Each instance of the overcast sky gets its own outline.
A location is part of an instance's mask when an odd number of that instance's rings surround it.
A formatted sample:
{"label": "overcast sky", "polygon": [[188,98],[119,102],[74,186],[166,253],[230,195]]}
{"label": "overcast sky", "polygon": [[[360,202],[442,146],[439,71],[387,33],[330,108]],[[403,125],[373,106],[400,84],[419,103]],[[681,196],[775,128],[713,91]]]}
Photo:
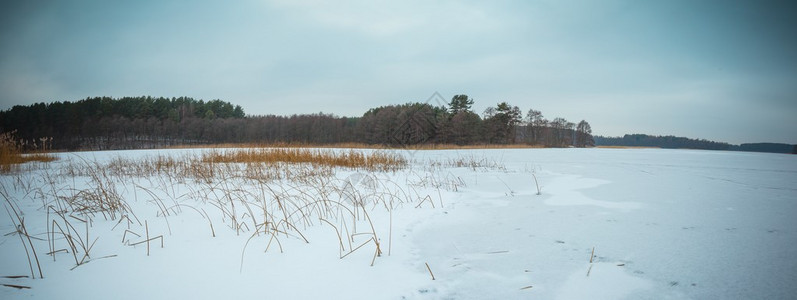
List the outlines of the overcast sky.
{"label": "overcast sky", "polygon": [[425,101],[437,91],[447,100],[457,93],[473,97],[477,114],[503,100],[526,111],[533,107],[549,119],[561,116],[573,122],[588,120],[596,134],[614,136],[630,133],[683,136],[735,143],[754,142],[797,143],[797,13],[795,1],[562,1],[558,0],[486,1],[167,1],[3,1],[0,5],[0,110],[36,102],[73,101],[95,96],[188,96],[204,100],[219,99],[243,106],[247,114],[296,114],[322,112],[345,116],[361,116],[369,107]]}

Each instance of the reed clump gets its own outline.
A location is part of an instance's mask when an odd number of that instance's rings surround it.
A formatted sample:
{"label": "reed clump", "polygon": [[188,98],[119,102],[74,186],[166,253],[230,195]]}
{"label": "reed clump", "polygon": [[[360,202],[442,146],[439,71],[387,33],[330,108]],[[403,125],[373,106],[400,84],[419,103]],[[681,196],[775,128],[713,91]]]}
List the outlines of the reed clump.
{"label": "reed clump", "polygon": [[459,156],[455,158],[449,158],[445,160],[436,160],[430,161],[429,165],[434,168],[467,168],[473,171],[489,171],[494,170],[507,172],[506,166],[502,163],[491,158],[486,157],[464,156]]}
{"label": "reed clump", "polygon": [[319,149],[293,148],[252,148],[248,149],[239,149],[224,151],[212,151],[204,153],[201,160],[207,163],[254,163],[277,164],[281,163],[294,164],[309,164],[314,166],[331,167],[341,167],[353,169],[361,169],[371,171],[395,171],[407,166],[407,161],[400,155],[389,152],[377,151],[369,153],[354,150],[344,151],[327,151]]}
{"label": "reed clump", "polygon": [[[99,232],[116,231],[121,237],[121,244],[130,247],[146,244],[149,255],[150,243],[163,243],[172,233],[170,222],[175,218],[201,218],[202,229],[212,238],[225,229],[247,238],[241,253],[241,269],[248,248],[267,252],[288,247],[287,240],[298,240],[307,243],[314,237],[305,231],[312,226],[323,226],[337,238],[339,256],[342,260],[355,252],[374,251],[369,264],[374,265],[377,257],[391,254],[394,209],[404,207],[443,207],[443,191],[456,191],[466,183],[452,173],[437,171],[444,165],[460,165],[472,168],[494,168],[497,164],[488,159],[462,158],[460,162],[437,163],[437,167],[422,171],[413,169],[400,153],[383,150],[284,148],[246,148],[200,150],[177,155],[159,154],[148,156],[119,156],[99,161],[86,160],[80,155],[68,156],[55,170],[45,169],[2,175],[10,180],[0,181],[0,195],[5,198],[14,227],[20,228],[21,245],[25,246],[32,278],[38,264],[34,247],[48,250],[47,255],[52,257],[71,256],[75,268],[96,259],[115,257],[101,252],[108,247],[94,247],[95,243],[108,243],[109,239],[101,238],[94,228],[99,227]],[[19,206],[18,202],[30,200],[41,202],[39,210],[29,205]],[[43,218],[22,219],[24,215],[46,214]],[[407,170],[395,177],[384,172]],[[28,234],[26,224],[36,225],[29,228],[41,231]]]}
{"label": "reed clump", "polygon": [[[45,153],[37,153],[23,154],[23,143],[14,139],[14,132],[5,132],[0,134],[0,172],[7,173],[13,170],[15,166],[24,163],[33,161],[42,162],[48,162],[56,160],[56,157]],[[41,149],[45,150],[47,149],[43,148]]]}
{"label": "reed clump", "polygon": [[469,144],[465,145],[449,144],[425,144],[403,145],[371,144],[349,142],[347,143],[328,143],[320,144],[296,142],[272,142],[268,143],[233,143],[211,144],[199,144],[177,145],[167,147],[171,149],[184,149],[207,148],[213,149],[230,148],[306,148],[321,149],[325,148],[348,149],[398,149],[421,150],[455,150],[478,149],[528,149],[547,148],[542,145],[516,144]]}

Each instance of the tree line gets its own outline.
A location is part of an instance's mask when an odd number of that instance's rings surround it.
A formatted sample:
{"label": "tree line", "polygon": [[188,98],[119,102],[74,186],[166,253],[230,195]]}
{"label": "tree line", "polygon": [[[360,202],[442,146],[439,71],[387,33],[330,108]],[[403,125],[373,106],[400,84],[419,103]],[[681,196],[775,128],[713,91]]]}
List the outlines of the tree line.
{"label": "tree line", "polygon": [[465,95],[455,95],[447,106],[433,106],[428,104],[414,103],[378,107],[368,110],[359,121],[360,141],[371,144],[408,145],[424,143],[466,145],[479,144],[524,144],[551,147],[586,147],[594,145],[591,126],[583,120],[577,124],[569,122],[563,118],[556,118],[549,122],[540,112],[532,109],[524,116],[520,109],[505,102],[500,102],[494,107],[488,107],[481,116],[472,110],[474,100]]}
{"label": "tree line", "polygon": [[658,136],[643,134],[627,134],[621,137],[612,137],[594,136],[596,146],[615,146],[638,147],[655,147],[669,149],[690,149],[713,150],[741,151],[756,152],[785,153],[797,154],[797,145],[777,143],[744,143],[739,145],[735,145],[723,142],[718,142],[702,139],[693,139],[684,137],[668,136]]}
{"label": "tree line", "polygon": [[668,136],[656,136],[644,134],[627,134],[622,137],[607,137],[595,136],[596,145],[603,146],[617,146],[640,147],[655,147],[673,149],[681,148],[692,149],[719,150],[728,150],[732,145],[722,142],[716,142],[703,139],[692,139],[684,137]]}
{"label": "tree line", "polygon": [[71,102],[38,103],[27,106],[18,105],[0,112],[0,132],[13,132],[31,148],[42,148],[70,150],[99,150],[153,148],[177,145],[224,143],[302,143],[313,144],[358,143],[400,146],[423,144],[524,144],[551,147],[585,147],[594,145],[591,127],[586,121],[572,123],[563,118],[548,120],[539,111],[531,109],[524,116],[519,108],[503,102],[487,109],[480,115],[472,110],[474,100],[465,95],[455,95],[447,106],[434,106],[427,103],[411,103],[371,108],[360,117],[342,117],[323,113],[286,116],[268,115],[245,115],[243,108],[220,100],[203,101],[187,97],[173,98],[154,98],[149,96],[117,98],[97,97]]}

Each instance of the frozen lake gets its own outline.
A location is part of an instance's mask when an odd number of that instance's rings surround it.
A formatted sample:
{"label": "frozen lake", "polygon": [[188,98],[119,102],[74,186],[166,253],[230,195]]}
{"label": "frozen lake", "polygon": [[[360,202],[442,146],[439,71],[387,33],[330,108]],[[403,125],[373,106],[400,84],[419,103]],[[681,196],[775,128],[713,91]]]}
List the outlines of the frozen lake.
{"label": "frozen lake", "polygon": [[[25,254],[35,247],[45,279],[0,278],[1,284],[31,287],[27,290],[0,286],[0,299],[82,299],[253,298],[286,299],[316,298],[392,299],[792,299],[797,292],[797,162],[795,155],[710,151],[646,149],[525,149],[393,151],[409,160],[409,167],[396,172],[372,172],[339,168],[326,178],[294,182],[286,179],[265,183],[214,173],[212,182],[161,175],[131,176],[108,175],[107,181],[68,173],[69,165],[92,163],[100,167],[120,157],[132,161],[152,157],[185,157],[209,150],[173,150],[61,153],[62,159],[44,168],[1,176],[5,207],[15,206],[23,215],[30,242],[14,232],[20,220],[10,211],[0,216],[0,276],[40,275],[35,263],[31,266]],[[307,215],[277,241],[256,231],[271,202],[281,198],[291,201],[314,199],[336,201],[341,207],[361,200],[367,220],[352,205],[354,229],[330,216],[297,207],[298,214]],[[111,185],[130,210],[127,221],[95,213],[90,223],[78,213],[64,221],[54,221],[57,200],[84,191],[97,191],[96,183]],[[64,231],[72,231],[90,246],[90,255],[78,267]],[[130,245],[146,239],[145,234],[162,237],[145,244]],[[54,222],[74,229],[52,229]],[[349,237],[339,238],[348,229]]]}

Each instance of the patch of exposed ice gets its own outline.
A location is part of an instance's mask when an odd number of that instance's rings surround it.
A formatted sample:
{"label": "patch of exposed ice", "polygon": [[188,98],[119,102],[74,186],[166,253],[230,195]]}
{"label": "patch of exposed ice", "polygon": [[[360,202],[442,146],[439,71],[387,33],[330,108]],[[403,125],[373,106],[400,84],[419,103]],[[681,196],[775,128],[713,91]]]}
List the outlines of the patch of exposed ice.
{"label": "patch of exposed ice", "polygon": [[566,175],[554,179],[554,180],[546,185],[546,193],[552,195],[545,200],[545,204],[556,206],[565,206],[582,205],[595,206],[612,209],[618,209],[624,211],[634,210],[640,208],[642,204],[635,202],[617,202],[598,200],[588,197],[578,190],[593,188],[610,183],[609,181],[597,179],[586,178],[574,175]]}

